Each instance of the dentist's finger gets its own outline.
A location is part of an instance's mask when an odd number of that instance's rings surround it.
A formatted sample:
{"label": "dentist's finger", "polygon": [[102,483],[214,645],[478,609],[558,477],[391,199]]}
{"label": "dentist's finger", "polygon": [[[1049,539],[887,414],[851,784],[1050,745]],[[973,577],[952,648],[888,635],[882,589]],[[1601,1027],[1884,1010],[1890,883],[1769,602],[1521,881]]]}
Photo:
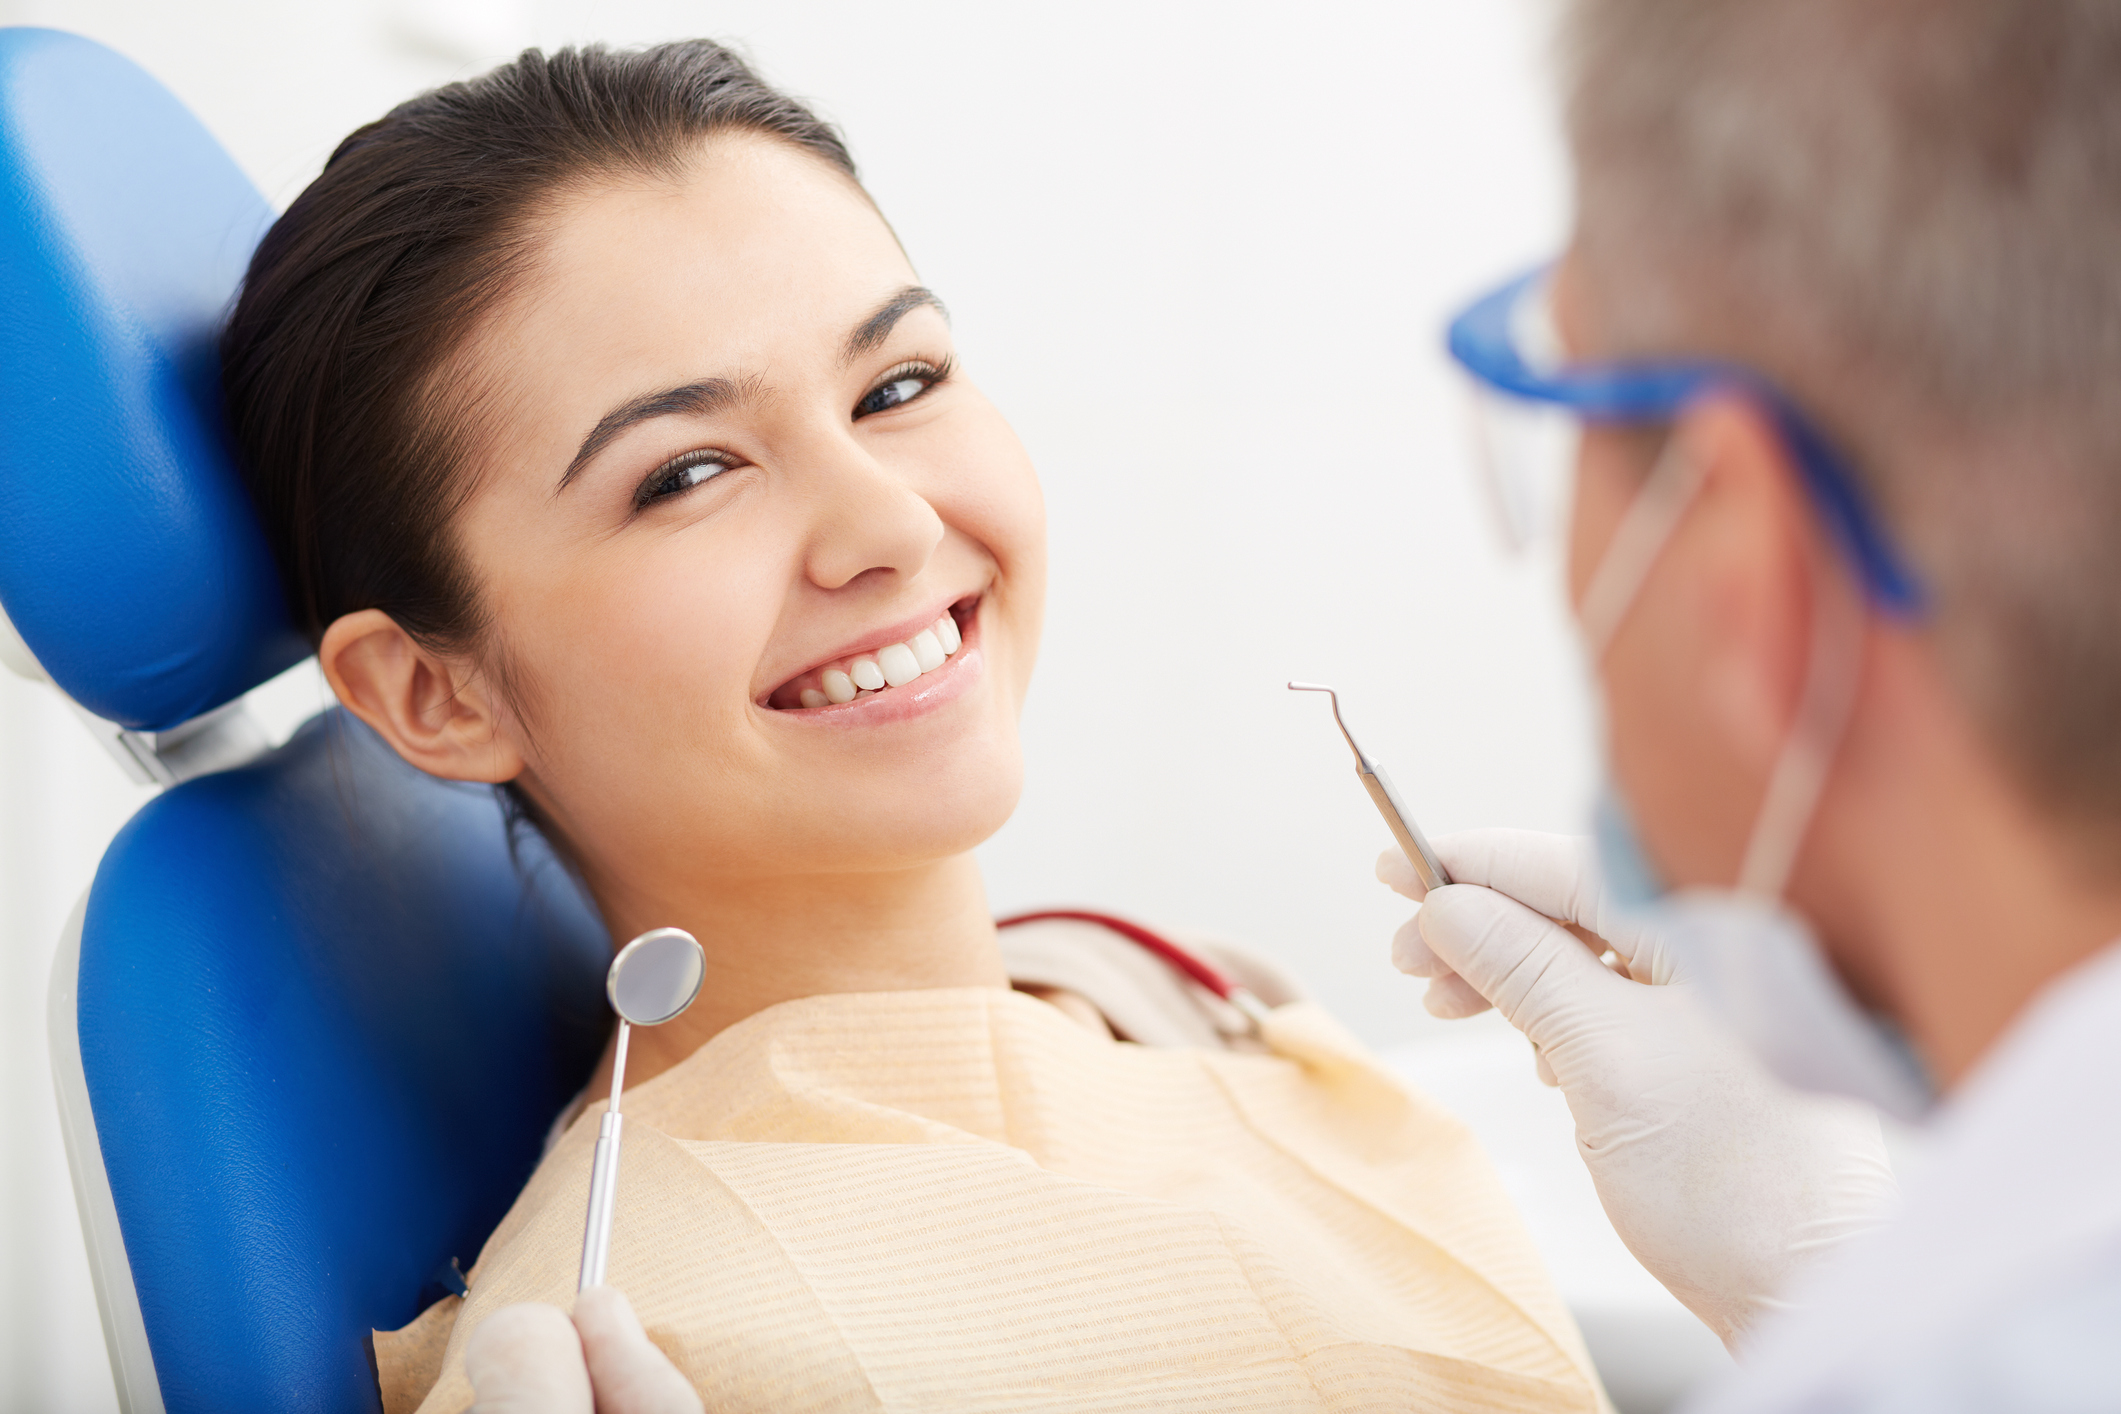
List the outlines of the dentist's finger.
{"label": "dentist's finger", "polygon": [[1442,1019],[1461,1019],[1482,1013],[1489,1009],[1490,1003],[1451,971],[1450,967],[1431,950],[1421,936],[1418,918],[1408,920],[1394,935],[1392,961],[1397,969],[1410,975],[1432,979],[1424,997],[1425,1010]]}
{"label": "dentist's finger", "polygon": [[1396,846],[1383,851],[1378,857],[1375,868],[1376,877],[1395,892],[1415,902],[1422,902],[1427,892],[1406,856]]}
{"label": "dentist's finger", "polygon": [[1433,954],[1537,1044],[1542,1042],[1542,1021],[1565,1008],[1563,1000],[1582,996],[1587,988],[1630,985],[1602,964],[1575,934],[1516,901],[1490,889],[1469,885],[1452,885],[1432,891],[1417,920],[1424,940]]}
{"label": "dentist's finger", "polygon": [[597,1414],[703,1414],[703,1405],[692,1385],[648,1337],[625,1296],[616,1287],[598,1286],[578,1294],[574,1310],[574,1326],[580,1331],[581,1343],[595,1388]]}
{"label": "dentist's finger", "polygon": [[1415,977],[1432,978],[1448,975],[1452,969],[1436,955],[1421,935],[1418,916],[1409,920],[1397,929],[1393,937],[1390,957],[1392,965],[1401,972]]}
{"label": "dentist's finger", "polygon": [[1463,979],[1455,974],[1446,974],[1431,981],[1424,997],[1424,1007],[1432,1015],[1444,1020],[1463,1019],[1486,1012],[1492,1005]]}
{"label": "dentist's finger", "polygon": [[[1609,920],[1590,842],[1584,838],[1512,829],[1477,829],[1440,835],[1433,844],[1453,883],[1485,886],[1514,899],[1551,918],[1591,928]],[[1381,853],[1374,869],[1379,880],[1403,896],[1421,902],[1427,892],[1402,852],[1393,847]]]}
{"label": "dentist's finger", "polygon": [[1485,885],[1552,919],[1579,927],[1596,937],[1584,939],[1599,954],[1609,945],[1636,976],[1647,977],[1650,969],[1635,965],[1645,959],[1647,936],[1643,919],[1624,914],[1610,901],[1597,866],[1595,848],[1589,838],[1510,829],[1480,829],[1441,835],[1433,844],[1455,883]]}
{"label": "dentist's finger", "polygon": [[1512,829],[1476,829],[1441,835],[1434,845],[1454,883],[1482,885],[1508,896],[1550,918],[1594,928],[1600,919],[1603,899],[1590,840],[1580,837]]}
{"label": "dentist's finger", "polygon": [[558,1307],[542,1303],[524,1303],[500,1308],[478,1325],[465,1345],[464,1371],[474,1390],[473,1414],[593,1414],[594,1398],[577,1329]]}

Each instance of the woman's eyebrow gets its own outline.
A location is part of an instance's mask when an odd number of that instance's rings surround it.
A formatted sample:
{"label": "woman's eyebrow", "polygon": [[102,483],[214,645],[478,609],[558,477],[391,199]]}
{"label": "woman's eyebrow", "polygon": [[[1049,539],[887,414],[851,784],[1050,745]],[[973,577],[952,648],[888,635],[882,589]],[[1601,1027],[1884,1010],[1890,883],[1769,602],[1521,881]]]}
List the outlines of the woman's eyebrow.
{"label": "woman's eyebrow", "polygon": [[555,495],[563,492],[583,468],[617,437],[637,424],[659,417],[674,415],[712,416],[754,395],[757,389],[748,382],[742,383],[730,379],[717,378],[698,381],[637,397],[607,412],[585,438],[556,486]]}
{"label": "woman's eyebrow", "polygon": [[[711,416],[756,393],[755,387],[716,377],[636,397],[606,413],[584,439],[558,483],[554,494],[563,493],[584,467],[618,436],[641,422],[668,415]],[[947,319],[947,309],[933,291],[921,286],[907,286],[895,292],[849,334],[842,351],[842,363],[850,362],[882,344],[900,319],[916,308],[933,307]]]}
{"label": "woman's eyebrow", "polygon": [[916,285],[902,288],[892,295],[850,333],[843,347],[841,363],[850,363],[882,344],[900,319],[913,310],[924,306],[933,307],[948,320],[948,311],[938,297],[927,288]]}

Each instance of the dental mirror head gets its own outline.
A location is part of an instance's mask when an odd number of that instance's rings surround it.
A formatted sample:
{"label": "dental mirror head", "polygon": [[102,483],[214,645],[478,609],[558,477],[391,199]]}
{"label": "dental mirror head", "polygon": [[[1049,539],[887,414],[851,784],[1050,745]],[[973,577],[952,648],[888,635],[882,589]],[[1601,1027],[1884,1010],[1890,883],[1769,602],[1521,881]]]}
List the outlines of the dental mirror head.
{"label": "dental mirror head", "polygon": [[614,958],[607,974],[606,992],[612,1008],[627,1024],[653,1027],[668,1022],[684,1012],[696,998],[704,976],[704,953],[696,938],[683,930],[667,926],[646,932],[632,939]]}

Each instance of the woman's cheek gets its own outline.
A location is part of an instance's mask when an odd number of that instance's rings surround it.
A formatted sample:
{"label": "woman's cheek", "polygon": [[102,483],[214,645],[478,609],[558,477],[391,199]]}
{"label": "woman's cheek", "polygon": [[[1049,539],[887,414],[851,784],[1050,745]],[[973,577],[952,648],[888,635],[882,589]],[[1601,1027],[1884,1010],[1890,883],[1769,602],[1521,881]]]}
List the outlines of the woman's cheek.
{"label": "woman's cheek", "polygon": [[1027,458],[1024,463],[1018,519],[1018,550],[1009,569],[1015,610],[1020,624],[1021,660],[1018,671],[1019,696],[1028,688],[1042,632],[1048,562],[1045,511],[1042,490]]}
{"label": "woman's cheek", "polygon": [[[550,759],[554,788],[609,799],[655,794],[658,775],[689,776],[712,763],[697,759],[703,741],[728,742],[741,729],[755,655],[744,657],[745,634],[729,598],[682,560],[628,559],[567,577],[541,619],[544,640],[532,666],[537,677],[533,745],[572,759]],[[532,622],[517,619],[518,633],[539,632]],[[594,811],[590,800],[575,800],[574,807]],[[673,770],[673,763],[691,759],[692,767]]]}
{"label": "woman's cheek", "polygon": [[1042,488],[1027,452],[998,413],[993,413],[989,435],[966,479],[970,484],[968,531],[992,553],[1005,577],[1012,612],[1020,616],[1034,646],[1043,607],[1047,563],[1046,514]]}

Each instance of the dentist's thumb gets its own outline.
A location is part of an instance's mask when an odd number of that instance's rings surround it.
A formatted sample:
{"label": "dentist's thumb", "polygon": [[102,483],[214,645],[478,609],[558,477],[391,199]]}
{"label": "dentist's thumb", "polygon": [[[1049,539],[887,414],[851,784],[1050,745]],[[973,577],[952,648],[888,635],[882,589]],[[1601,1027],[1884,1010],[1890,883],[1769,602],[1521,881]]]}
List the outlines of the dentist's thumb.
{"label": "dentist's thumb", "polygon": [[576,1328],[558,1307],[543,1303],[519,1303],[495,1311],[473,1330],[464,1352],[464,1372],[474,1391],[472,1414],[593,1414],[595,1403]]}
{"label": "dentist's thumb", "polygon": [[703,1404],[692,1386],[655,1344],[650,1341],[626,1297],[616,1287],[596,1286],[578,1294],[572,1316],[595,1390],[597,1414],[703,1414]]}

